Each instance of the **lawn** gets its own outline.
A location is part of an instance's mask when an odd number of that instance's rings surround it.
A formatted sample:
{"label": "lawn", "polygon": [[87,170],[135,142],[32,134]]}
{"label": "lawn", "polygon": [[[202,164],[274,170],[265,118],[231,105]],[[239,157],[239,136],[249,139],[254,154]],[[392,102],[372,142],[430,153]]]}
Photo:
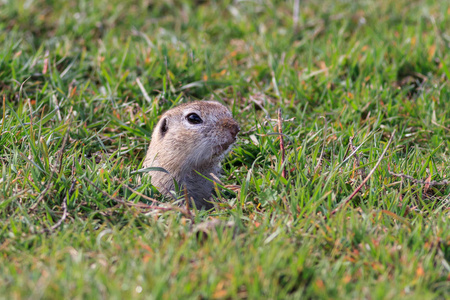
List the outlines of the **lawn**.
{"label": "lawn", "polygon": [[[449,299],[450,290],[450,2],[425,0],[325,1],[211,1],[84,0],[74,1],[39,0],[4,0],[0,4],[0,299],[299,299]],[[140,170],[156,122],[162,113],[180,103],[203,99],[219,101],[229,107],[242,128],[236,145],[223,164],[223,185],[217,185],[217,210],[209,212],[181,209],[159,194]],[[165,203],[156,205],[151,198]]]}

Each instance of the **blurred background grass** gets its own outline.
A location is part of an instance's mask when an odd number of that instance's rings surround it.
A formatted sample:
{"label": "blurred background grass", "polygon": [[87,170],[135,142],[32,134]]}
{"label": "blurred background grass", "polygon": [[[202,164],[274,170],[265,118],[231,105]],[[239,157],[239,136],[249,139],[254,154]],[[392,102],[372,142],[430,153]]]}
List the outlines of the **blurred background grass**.
{"label": "blurred background grass", "polygon": [[[448,180],[450,135],[450,56],[450,3],[443,1],[123,1],[5,1],[0,3],[0,85],[1,98],[0,177],[0,294],[7,298],[287,298],[443,298],[450,296],[450,265],[449,185],[429,186],[429,182]],[[224,165],[224,183],[241,186],[238,192],[224,191],[220,209],[212,213],[198,212],[193,222],[177,212],[143,211],[119,205],[91,186],[86,177],[108,194],[122,199],[150,203],[124,187],[124,180],[144,194],[161,199],[147,178],[140,181],[132,172],[139,168],[159,113],[179,103],[198,99],[213,99],[230,106],[242,129],[238,143]],[[381,164],[354,200],[332,218],[329,213],[351,194],[375,164],[395,129],[394,140]],[[283,111],[288,180],[281,176],[282,165],[275,119],[278,107]],[[428,184],[389,175],[389,170],[423,180]],[[358,153],[345,163],[351,138]],[[223,222],[216,228],[207,227],[214,221]],[[62,219],[66,202],[68,217]],[[199,235],[201,226],[209,228]]]}

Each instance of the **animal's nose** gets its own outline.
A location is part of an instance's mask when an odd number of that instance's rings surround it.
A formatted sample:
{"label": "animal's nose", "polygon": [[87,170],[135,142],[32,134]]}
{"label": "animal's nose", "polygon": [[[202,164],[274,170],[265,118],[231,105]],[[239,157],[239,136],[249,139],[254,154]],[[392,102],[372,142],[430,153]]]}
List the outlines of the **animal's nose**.
{"label": "animal's nose", "polygon": [[237,135],[240,130],[240,128],[239,126],[235,120],[231,118],[225,118],[227,119],[222,119],[222,121],[220,123],[221,127],[227,131],[234,137]]}

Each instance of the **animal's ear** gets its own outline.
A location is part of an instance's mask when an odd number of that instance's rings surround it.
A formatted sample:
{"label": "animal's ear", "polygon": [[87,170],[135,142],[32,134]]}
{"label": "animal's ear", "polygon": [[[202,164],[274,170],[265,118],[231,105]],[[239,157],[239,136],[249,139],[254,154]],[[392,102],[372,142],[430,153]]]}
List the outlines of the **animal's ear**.
{"label": "animal's ear", "polygon": [[168,130],[169,129],[168,126],[167,118],[165,118],[161,120],[160,131],[161,137],[164,137]]}

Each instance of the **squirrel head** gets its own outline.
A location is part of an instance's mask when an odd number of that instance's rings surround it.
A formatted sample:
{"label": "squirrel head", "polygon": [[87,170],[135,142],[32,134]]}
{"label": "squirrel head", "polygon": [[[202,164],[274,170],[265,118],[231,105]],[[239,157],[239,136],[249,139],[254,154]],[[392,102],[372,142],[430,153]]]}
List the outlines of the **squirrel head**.
{"label": "squirrel head", "polygon": [[181,162],[184,167],[201,168],[213,164],[218,164],[225,154],[230,150],[231,146],[236,140],[237,135],[240,130],[238,123],[234,120],[230,111],[220,103],[212,101],[198,101],[180,105],[166,112],[161,118],[154,130],[150,150],[154,147],[158,148],[158,157],[162,158],[162,150],[169,155],[171,159]]}

